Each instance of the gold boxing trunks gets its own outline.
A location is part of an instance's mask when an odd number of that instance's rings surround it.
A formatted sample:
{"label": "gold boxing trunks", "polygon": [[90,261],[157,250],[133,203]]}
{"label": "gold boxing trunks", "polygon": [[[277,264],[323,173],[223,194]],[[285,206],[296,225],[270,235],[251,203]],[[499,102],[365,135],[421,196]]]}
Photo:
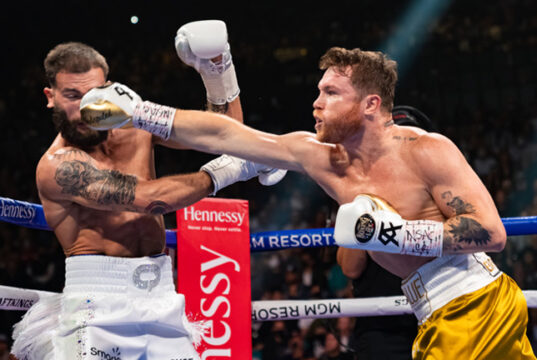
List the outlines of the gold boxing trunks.
{"label": "gold boxing trunks", "polygon": [[484,253],[440,257],[423,266],[403,281],[402,287],[420,323],[417,336],[413,344],[412,359],[459,359],[470,360],[477,359],[496,360],[536,359],[526,333],[528,318],[527,304],[522,291],[512,279],[498,270],[490,258]]}

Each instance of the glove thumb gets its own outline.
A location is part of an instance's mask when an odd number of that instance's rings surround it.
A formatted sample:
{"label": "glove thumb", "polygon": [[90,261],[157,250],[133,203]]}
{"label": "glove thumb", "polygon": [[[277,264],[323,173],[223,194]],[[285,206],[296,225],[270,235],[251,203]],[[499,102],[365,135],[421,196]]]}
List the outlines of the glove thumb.
{"label": "glove thumb", "polygon": [[268,186],[274,185],[276,184],[284,178],[287,172],[287,170],[280,169],[276,168],[273,168],[265,172],[261,172],[258,177],[259,182],[263,185]]}

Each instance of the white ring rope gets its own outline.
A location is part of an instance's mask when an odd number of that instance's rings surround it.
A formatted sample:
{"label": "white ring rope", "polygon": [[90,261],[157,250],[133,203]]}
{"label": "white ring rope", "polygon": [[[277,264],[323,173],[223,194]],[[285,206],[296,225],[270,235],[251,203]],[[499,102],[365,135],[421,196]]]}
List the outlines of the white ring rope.
{"label": "white ring rope", "polygon": [[[401,296],[341,299],[305,300],[286,300],[252,301],[252,321],[265,321],[307,319],[376,316],[411,314],[412,310],[405,297]],[[26,310],[34,304],[38,299],[56,294],[56,293],[12,287],[0,285],[0,310]],[[529,308],[537,308],[537,290],[524,290],[524,294]]]}

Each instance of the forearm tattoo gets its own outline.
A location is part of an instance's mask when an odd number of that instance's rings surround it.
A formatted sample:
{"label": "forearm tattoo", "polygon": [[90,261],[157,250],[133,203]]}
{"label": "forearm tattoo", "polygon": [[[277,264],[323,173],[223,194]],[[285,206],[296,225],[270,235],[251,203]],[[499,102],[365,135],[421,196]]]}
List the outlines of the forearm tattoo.
{"label": "forearm tattoo", "polygon": [[209,111],[223,114],[227,113],[230,104],[226,103],[222,105],[213,104],[209,102],[207,104],[207,108]]}
{"label": "forearm tattoo", "polygon": [[480,223],[473,219],[462,216],[457,216],[445,224],[450,227],[448,229],[444,228],[444,236],[443,240],[444,246],[444,250],[461,251],[473,244],[479,246],[483,246],[490,242],[490,234],[482,227]]}
{"label": "forearm tattoo", "polygon": [[466,215],[474,214],[475,210],[474,206],[457,196],[453,197],[451,191],[446,191],[441,196],[446,202],[447,206],[454,210],[455,216],[446,222],[444,228],[443,246],[445,251],[450,251],[455,252],[462,251],[473,244],[479,246],[485,245],[491,241],[489,232],[483,228],[479,222],[472,218],[463,216]]}
{"label": "forearm tattoo", "polygon": [[55,173],[55,179],[57,184],[62,188],[62,192],[76,196],[80,196],[86,199],[102,205],[129,205],[134,202],[137,183],[137,178],[132,175],[126,175],[116,170],[101,170],[87,162],[78,160],[61,162]]}

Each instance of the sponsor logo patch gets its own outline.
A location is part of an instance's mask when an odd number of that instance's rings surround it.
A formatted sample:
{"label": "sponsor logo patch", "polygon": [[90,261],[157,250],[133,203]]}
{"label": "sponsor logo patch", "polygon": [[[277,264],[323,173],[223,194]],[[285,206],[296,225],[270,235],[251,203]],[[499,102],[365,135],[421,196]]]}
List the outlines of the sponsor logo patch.
{"label": "sponsor logo patch", "polygon": [[98,349],[95,347],[91,347],[90,352],[91,350],[91,355],[96,356],[100,359],[109,360],[121,360],[121,353],[119,347],[116,347],[112,348],[110,352],[108,352]]}
{"label": "sponsor logo patch", "polygon": [[359,217],[355,225],[355,236],[359,243],[366,243],[371,240],[375,232],[376,227],[375,222],[372,216],[368,214],[364,214]]}

